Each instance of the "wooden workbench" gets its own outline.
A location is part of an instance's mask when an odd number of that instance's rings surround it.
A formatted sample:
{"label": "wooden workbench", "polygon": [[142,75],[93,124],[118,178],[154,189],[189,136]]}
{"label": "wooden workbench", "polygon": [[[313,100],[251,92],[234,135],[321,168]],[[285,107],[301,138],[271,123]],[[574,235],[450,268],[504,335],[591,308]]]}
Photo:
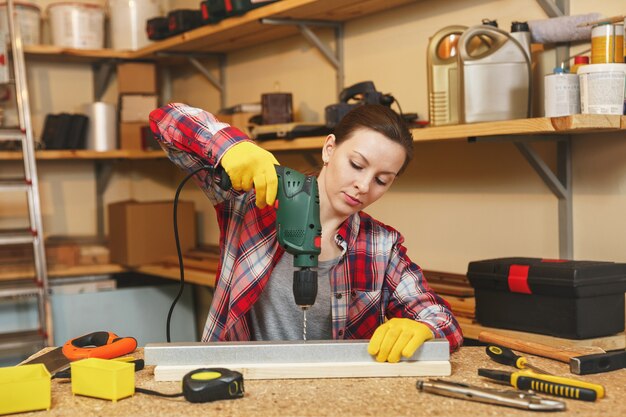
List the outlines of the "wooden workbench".
{"label": "wooden workbench", "polygon": [[[108,417],[137,416],[227,416],[231,417],[248,416],[278,417],[297,416],[377,416],[409,416],[413,417],[428,416],[530,416],[529,411],[472,402],[418,392],[414,386],[418,378],[357,378],[349,379],[283,380],[245,381],[245,397],[241,399],[202,404],[191,404],[181,398],[167,399],[137,393],[134,397],[121,400],[116,403],[88,397],[72,396],[70,382],[52,379],[52,409],[48,412],[27,413],[22,416],[104,416]],[[586,381],[600,383],[605,386],[607,394],[605,398],[593,403],[565,399],[568,409],[555,415],[574,416],[626,416],[626,369],[609,373],[578,377]],[[488,360],[483,347],[465,347],[451,356],[452,376],[443,379],[494,388],[499,386],[477,376],[477,368],[511,369]],[[180,392],[180,384],[173,382],[155,382],[151,373],[154,367],[147,367],[136,374],[136,386],[171,393]],[[557,375],[570,376],[567,364],[528,355],[533,363]],[[135,356],[140,357],[143,351],[138,351]]]}

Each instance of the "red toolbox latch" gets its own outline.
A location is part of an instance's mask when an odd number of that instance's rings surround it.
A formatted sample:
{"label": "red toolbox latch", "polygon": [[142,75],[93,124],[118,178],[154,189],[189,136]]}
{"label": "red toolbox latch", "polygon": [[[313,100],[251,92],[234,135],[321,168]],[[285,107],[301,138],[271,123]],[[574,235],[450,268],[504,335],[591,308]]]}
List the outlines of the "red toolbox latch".
{"label": "red toolbox latch", "polygon": [[529,265],[522,265],[512,264],[509,268],[509,273],[507,278],[508,282],[509,290],[512,292],[530,294],[532,294],[528,284],[528,279]]}

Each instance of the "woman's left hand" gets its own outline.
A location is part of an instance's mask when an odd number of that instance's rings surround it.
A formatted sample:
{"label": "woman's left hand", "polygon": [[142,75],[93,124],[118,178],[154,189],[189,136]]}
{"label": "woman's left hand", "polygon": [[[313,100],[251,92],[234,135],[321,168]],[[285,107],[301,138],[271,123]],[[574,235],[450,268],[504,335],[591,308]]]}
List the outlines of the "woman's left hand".
{"label": "woman's left hand", "polygon": [[375,356],[378,362],[386,362],[394,363],[400,360],[401,355],[409,359],[414,353],[425,341],[435,337],[429,327],[424,324],[408,318],[392,318],[379,326],[375,331],[368,346],[368,353]]}

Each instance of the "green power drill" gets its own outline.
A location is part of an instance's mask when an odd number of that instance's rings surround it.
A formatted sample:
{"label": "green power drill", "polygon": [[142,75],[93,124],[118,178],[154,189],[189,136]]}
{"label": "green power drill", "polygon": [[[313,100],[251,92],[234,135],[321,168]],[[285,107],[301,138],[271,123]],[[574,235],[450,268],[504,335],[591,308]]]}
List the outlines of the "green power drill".
{"label": "green power drill", "polygon": [[[277,232],[278,242],[285,251],[293,255],[294,261],[293,291],[296,305],[303,309],[303,339],[306,340],[306,310],[313,305],[317,295],[318,281],[316,268],[318,264],[318,257],[321,251],[321,229],[318,185],[316,176],[308,176],[289,168],[277,165],[276,169],[278,180],[277,196],[274,206],[277,211]],[[230,179],[225,171],[221,169],[220,188],[229,189],[231,185]]]}

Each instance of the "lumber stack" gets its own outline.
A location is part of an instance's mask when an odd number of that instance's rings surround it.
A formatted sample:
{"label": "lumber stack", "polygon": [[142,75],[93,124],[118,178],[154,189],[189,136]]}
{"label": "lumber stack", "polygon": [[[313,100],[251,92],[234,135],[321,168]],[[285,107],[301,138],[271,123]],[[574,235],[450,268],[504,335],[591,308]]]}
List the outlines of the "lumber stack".
{"label": "lumber stack", "polygon": [[453,313],[456,317],[468,319],[474,322],[475,316],[475,304],[474,291],[465,275],[437,271],[423,270],[424,274],[430,287],[438,294],[444,298],[450,305]]}

